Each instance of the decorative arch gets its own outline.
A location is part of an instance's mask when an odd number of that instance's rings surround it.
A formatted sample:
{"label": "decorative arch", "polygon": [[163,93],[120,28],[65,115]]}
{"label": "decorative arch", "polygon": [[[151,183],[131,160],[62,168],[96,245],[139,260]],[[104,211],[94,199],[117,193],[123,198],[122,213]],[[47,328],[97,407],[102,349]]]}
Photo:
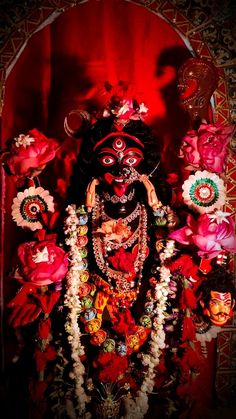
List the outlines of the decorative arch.
{"label": "decorative arch", "polygon": [[[230,70],[235,63],[233,56],[233,36],[231,39],[229,30],[225,30],[222,37],[214,41],[215,31],[219,29],[217,25],[225,21],[231,1],[226,1],[223,8],[222,2],[218,10],[211,2],[199,0],[190,1],[140,0],[124,0],[141,6],[160,16],[168,22],[187,41],[194,52],[199,57],[206,58],[212,61],[218,69],[220,78],[218,87],[214,93],[215,109],[215,119],[219,122],[226,122],[231,120],[233,112],[230,97],[231,88],[230,83]],[[3,104],[4,98],[4,89],[6,78],[17,59],[26,45],[28,40],[34,33],[50,23],[54,20],[62,13],[68,9],[91,0],[39,0],[34,3],[25,1],[24,6],[16,3],[14,7],[7,2],[5,27],[0,41],[2,45],[0,59],[0,88],[1,104]]]}

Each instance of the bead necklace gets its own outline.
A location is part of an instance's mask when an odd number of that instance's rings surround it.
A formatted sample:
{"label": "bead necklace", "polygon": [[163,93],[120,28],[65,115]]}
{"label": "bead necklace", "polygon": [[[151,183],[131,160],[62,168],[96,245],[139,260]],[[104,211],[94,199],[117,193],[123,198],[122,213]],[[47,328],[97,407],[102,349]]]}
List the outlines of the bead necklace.
{"label": "bead necklace", "polygon": [[[92,216],[93,228],[93,237],[92,241],[94,254],[97,265],[101,271],[105,274],[108,279],[108,283],[112,286],[111,282],[112,278],[116,280],[116,287],[119,292],[126,292],[134,287],[134,282],[127,281],[130,276],[130,273],[126,273],[110,268],[105,260],[106,256],[105,250],[104,241],[101,237],[94,233],[101,217],[101,209],[100,200],[97,194]],[[139,224],[137,229],[138,231],[138,244],[137,255],[134,262],[134,269],[137,274],[138,280],[137,288],[139,288],[141,284],[142,270],[144,261],[146,257],[147,241],[147,213],[144,205],[140,205],[139,210]]]}
{"label": "bead necklace", "polygon": [[[122,219],[123,223],[129,223],[136,219],[139,216],[140,212],[140,203],[137,203],[137,204],[134,210],[127,216],[123,218]],[[102,199],[100,204],[101,210],[101,217],[103,221],[112,220],[113,218],[106,214],[105,210],[104,209],[104,202]]]}

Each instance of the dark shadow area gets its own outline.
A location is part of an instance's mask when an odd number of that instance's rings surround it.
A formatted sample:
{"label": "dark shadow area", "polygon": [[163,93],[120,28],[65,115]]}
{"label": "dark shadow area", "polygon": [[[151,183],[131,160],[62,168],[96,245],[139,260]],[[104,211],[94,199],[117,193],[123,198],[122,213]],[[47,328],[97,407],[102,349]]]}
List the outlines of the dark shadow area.
{"label": "dark shadow area", "polygon": [[[154,119],[152,123],[154,131],[162,140],[161,151],[162,162],[165,167],[167,173],[179,171],[180,163],[178,157],[179,146],[182,138],[190,126],[190,120],[188,112],[181,106],[178,85],[178,72],[181,66],[188,58],[192,57],[191,53],[186,48],[179,46],[175,46],[165,50],[159,57],[156,63],[156,77],[160,82],[160,91],[166,110],[165,116],[162,119],[158,118]],[[171,69],[174,70],[175,75],[169,83],[165,83],[168,73]]]}

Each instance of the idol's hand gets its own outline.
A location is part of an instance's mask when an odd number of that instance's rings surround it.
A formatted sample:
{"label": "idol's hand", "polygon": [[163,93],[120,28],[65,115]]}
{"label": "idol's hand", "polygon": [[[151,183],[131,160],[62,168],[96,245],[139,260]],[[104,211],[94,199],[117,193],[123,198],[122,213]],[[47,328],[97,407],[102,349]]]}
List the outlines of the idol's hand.
{"label": "idol's hand", "polygon": [[86,203],[87,211],[90,212],[91,212],[93,207],[94,207],[95,201],[95,191],[96,187],[99,183],[98,179],[93,179],[89,184],[87,188],[86,195]]}
{"label": "idol's hand", "polygon": [[158,200],[155,190],[154,186],[148,178],[148,176],[143,174],[143,175],[140,176],[140,180],[144,185],[147,191],[148,203],[153,210],[155,210],[161,207],[162,205],[161,201]]}

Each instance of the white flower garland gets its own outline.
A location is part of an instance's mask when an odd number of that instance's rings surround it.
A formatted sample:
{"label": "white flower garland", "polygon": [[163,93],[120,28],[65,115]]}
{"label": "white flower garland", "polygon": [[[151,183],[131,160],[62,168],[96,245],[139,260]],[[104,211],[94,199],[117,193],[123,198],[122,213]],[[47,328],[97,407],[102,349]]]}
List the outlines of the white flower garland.
{"label": "white flower garland", "polygon": [[162,351],[165,347],[165,333],[164,329],[166,306],[166,302],[168,297],[170,277],[171,275],[170,271],[165,265],[165,261],[173,255],[174,249],[174,241],[169,239],[164,250],[160,255],[161,264],[160,269],[160,282],[155,285],[155,300],[157,301],[153,323],[154,330],[151,333],[150,349],[148,354],[142,354],[142,363],[148,367],[145,377],[140,390],[138,391],[134,403],[129,399],[125,401],[126,409],[126,413],[123,419],[142,419],[148,411],[148,396],[153,390],[155,383],[155,375],[156,377],[155,369],[159,363]]}
{"label": "white flower garland", "polygon": [[[84,366],[79,357],[84,354],[84,348],[81,343],[80,339],[81,333],[78,324],[78,317],[82,310],[78,291],[80,284],[80,269],[77,263],[81,262],[81,257],[77,245],[77,230],[79,223],[76,208],[73,204],[67,207],[68,216],[65,222],[66,226],[65,233],[67,237],[65,241],[70,248],[69,253],[70,266],[67,275],[67,290],[65,298],[65,304],[69,310],[66,322],[65,328],[68,334],[68,340],[71,346],[72,351],[73,365],[73,371],[70,376],[75,379],[76,385],[76,394],[78,401],[78,409],[80,414],[85,413],[85,405],[90,399],[86,394],[83,387],[84,381],[83,376],[85,372]],[[165,347],[165,333],[164,329],[166,305],[169,291],[168,288],[171,274],[169,269],[165,265],[165,261],[173,255],[174,249],[174,240],[168,240],[165,249],[160,255],[161,264],[160,269],[160,282],[155,285],[155,300],[157,301],[155,311],[155,316],[153,322],[153,330],[151,333],[151,337],[149,353],[142,355],[142,364],[148,366],[148,368],[140,390],[137,392],[137,396],[133,399],[129,396],[125,397],[124,401],[126,412],[123,419],[142,419],[148,411],[148,396],[153,390],[155,383],[155,369],[159,362],[162,351]]]}
{"label": "white flower garland", "polygon": [[65,242],[70,248],[68,255],[69,255],[69,269],[66,277],[67,281],[67,287],[64,304],[69,308],[65,325],[65,329],[68,334],[68,341],[71,347],[73,363],[73,370],[70,375],[71,378],[75,380],[75,393],[78,404],[75,409],[78,410],[80,415],[84,415],[86,403],[91,399],[86,394],[83,386],[85,369],[80,357],[84,355],[84,348],[81,343],[80,337],[81,333],[78,323],[78,317],[82,310],[80,299],[78,295],[79,286],[81,285],[79,263],[82,259],[78,250],[77,243],[77,230],[79,223],[75,205],[69,205],[66,210],[69,214],[65,222],[66,227],[65,230],[66,238]]}

